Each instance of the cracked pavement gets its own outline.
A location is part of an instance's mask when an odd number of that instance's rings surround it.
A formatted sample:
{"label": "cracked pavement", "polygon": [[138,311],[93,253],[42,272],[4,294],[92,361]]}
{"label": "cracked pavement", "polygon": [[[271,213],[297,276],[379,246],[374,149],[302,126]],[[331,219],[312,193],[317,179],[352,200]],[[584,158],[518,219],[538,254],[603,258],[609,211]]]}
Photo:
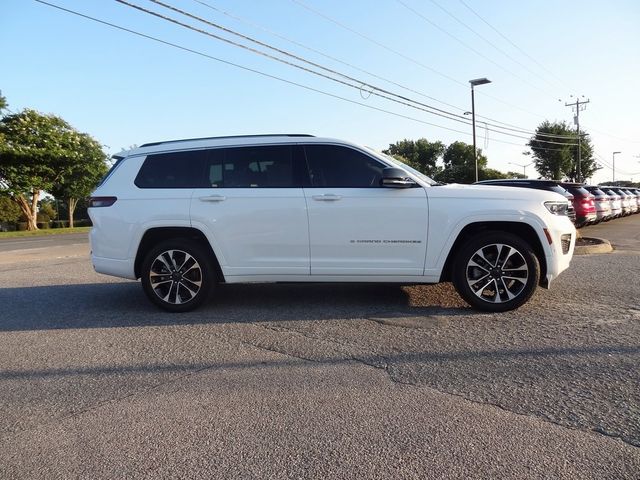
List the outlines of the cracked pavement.
{"label": "cracked pavement", "polygon": [[640,467],[640,314],[637,252],[620,249],[613,254],[578,257],[548,292],[541,289],[527,305],[512,313],[483,315],[467,308],[448,285],[403,287],[378,285],[271,285],[221,286],[216,300],[198,311],[180,315],[165,314],[148,304],[138,284],[92,273],[85,246],[73,245],[46,259],[46,252],[33,252],[36,262],[23,253],[0,252],[0,478],[593,478],[636,478]]}

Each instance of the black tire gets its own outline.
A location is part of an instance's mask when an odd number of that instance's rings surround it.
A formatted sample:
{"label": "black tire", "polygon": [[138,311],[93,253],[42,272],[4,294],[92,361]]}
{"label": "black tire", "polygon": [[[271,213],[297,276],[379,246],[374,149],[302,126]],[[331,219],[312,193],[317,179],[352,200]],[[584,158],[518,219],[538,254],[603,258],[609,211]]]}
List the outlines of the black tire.
{"label": "black tire", "polygon": [[452,277],[454,286],[462,298],[473,307],[480,310],[492,312],[501,312],[517,308],[526,302],[533,294],[539,282],[540,276],[540,267],[539,262],[531,246],[520,237],[507,232],[491,231],[472,237],[457,252],[453,267]]}
{"label": "black tire", "polygon": [[211,264],[211,260],[203,248],[196,243],[187,239],[172,239],[160,243],[152,248],[146,255],[143,261],[141,271],[141,280],[144,291],[150,301],[162,309],[174,313],[191,311],[204,303],[209,297],[216,283],[216,276]]}

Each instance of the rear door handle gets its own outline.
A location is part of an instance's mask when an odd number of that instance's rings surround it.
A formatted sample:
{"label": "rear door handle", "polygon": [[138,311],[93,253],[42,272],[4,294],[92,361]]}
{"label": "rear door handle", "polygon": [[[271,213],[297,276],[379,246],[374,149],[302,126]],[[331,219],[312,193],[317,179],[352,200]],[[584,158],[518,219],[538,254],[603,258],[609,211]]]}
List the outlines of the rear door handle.
{"label": "rear door handle", "polygon": [[226,200],[226,197],[222,195],[213,195],[209,196],[199,197],[200,200],[206,202],[218,202]]}
{"label": "rear door handle", "polygon": [[311,197],[315,200],[322,201],[336,201],[341,199],[341,195],[331,194],[323,194],[321,195],[314,195]]}

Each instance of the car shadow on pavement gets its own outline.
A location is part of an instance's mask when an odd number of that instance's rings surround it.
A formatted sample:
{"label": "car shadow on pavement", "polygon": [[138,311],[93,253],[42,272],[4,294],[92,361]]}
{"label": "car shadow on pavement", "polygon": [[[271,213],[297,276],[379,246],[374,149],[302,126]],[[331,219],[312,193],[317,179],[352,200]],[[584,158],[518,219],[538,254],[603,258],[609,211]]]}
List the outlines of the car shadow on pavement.
{"label": "car shadow on pavement", "polygon": [[[236,323],[366,318],[373,316],[399,317],[404,316],[456,316],[468,314],[472,311],[456,295],[452,287],[444,285],[407,287],[378,284],[278,284],[220,285],[210,301],[196,311],[179,314],[173,314],[161,311],[148,301],[138,282],[115,282],[111,283],[40,286],[0,289],[0,331],[13,331],[80,328],[99,328],[179,324]],[[453,294],[455,301],[445,305],[441,302],[442,288],[449,289],[446,298]],[[430,289],[439,289],[436,294],[430,296]]]}

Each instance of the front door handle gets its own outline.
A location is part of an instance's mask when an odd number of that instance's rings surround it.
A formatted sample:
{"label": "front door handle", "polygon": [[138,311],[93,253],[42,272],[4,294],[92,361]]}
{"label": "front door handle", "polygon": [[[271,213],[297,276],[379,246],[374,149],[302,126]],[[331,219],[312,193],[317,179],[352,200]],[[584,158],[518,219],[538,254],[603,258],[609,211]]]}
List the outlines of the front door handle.
{"label": "front door handle", "polygon": [[199,197],[200,200],[206,202],[218,202],[226,200],[226,197],[222,195],[213,195],[209,196]]}
{"label": "front door handle", "polygon": [[341,195],[331,194],[323,194],[321,195],[314,195],[311,197],[315,200],[322,201],[336,201],[341,199]]}

